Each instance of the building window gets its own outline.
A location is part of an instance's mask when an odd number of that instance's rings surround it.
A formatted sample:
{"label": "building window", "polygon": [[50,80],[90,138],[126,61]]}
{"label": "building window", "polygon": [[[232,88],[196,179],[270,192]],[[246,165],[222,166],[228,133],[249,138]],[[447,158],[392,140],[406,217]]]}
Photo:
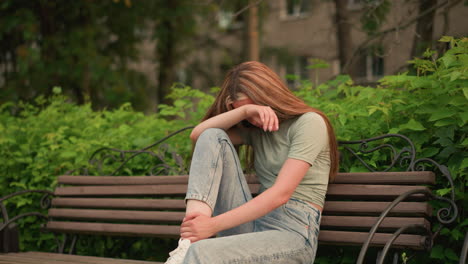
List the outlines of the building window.
{"label": "building window", "polygon": [[310,1],[312,0],[286,0],[286,13],[287,17],[301,17],[306,15],[309,11],[310,5]]}
{"label": "building window", "polygon": [[366,6],[370,6],[379,5],[382,0],[348,0],[348,9],[353,10],[357,10],[361,9]]}
{"label": "building window", "polygon": [[[238,10],[240,10],[244,7],[240,5],[240,2],[237,2],[232,5],[230,5],[220,8],[217,15],[218,25],[221,29],[226,30],[235,29],[239,29],[243,27],[244,23],[244,21],[243,14],[238,14]],[[233,16],[237,14],[235,17]]]}
{"label": "building window", "polygon": [[368,49],[361,53],[357,66],[358,71],[355,73],[358,78],[357,82],[364,83],[369,83],[374,82],[383,77],[384,73],[384,65],[383,48],[379,46],[380,47],[372,47]]}
{"label": "building window", "polygon": [[309,64],[308,59],[308,57],[304,56],[295,56],[292,60],[285,64],[285,66],[286,80],[288,85],[291,89],[299,87],[301,84],[301,80],[309,79],[309,71],[307,68]]}

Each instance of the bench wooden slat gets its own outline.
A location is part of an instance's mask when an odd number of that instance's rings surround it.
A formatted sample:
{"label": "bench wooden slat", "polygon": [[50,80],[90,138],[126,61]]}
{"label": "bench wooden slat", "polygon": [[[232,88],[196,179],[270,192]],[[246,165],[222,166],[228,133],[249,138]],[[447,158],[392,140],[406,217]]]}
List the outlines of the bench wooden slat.
{"label": "bench wooden slat", "polygon": [[46,229],[55,232],[87,234],[101,234],[125,236],[136,236],[134,235],[145,237],[170,237],[177,238],[180,234],[180,226],[176,225],[157,225],[135,224],[122,224],[100,223],[76,222],[69,222],[49,221],[46,226]]}
{"label": "bench wooden slat", "polygon": [[[133,185],[123,186],[118,185],[114,186],[99,186],[57,187],[54,193],[58,196],[88,196],[92,195],[99,196],[132,195],[142,196],[140,195],[184,195],[187,189],[187,185]],[[418,189],[427,189],[427,187],[420,186],[394,185],[374,185],[352,184],[330,184],[328,189],[327,196],[340,196],[350,198],[372,196],[373,199],[383,199],[394,198],[408,191]],[[252,193],[257,193],[259,188],[259,184],[249,184]],[[421,195],[414,195],[414,197],[421,197]]]}
{"label": "bench wooden slat", "polygon": [[[364,202],[360,201],[326,201],[324,207],[323,214],[336,214],[340,213],[359,214],[379,214],[384,211],[391,202],[376,202],[368,201]],[[402,202],[392,209],[390,213],[399,215],[403,214],[408,215],[419,215],[432,216],[432,208],[429,203],[425,202]]]}
{"label": "bench wooden slat", "polygon": [[119,208],[126,209],[124,208],[141,209],[178,209],[185,210],[185,201],[182,199],[135,199],[127,198],[129,199],[121,198],[53,198],[52,201],[52,207],[66,207],[89,208]]}
{"label": "bench wooden slat", "polygon": [[[85,262],[81,262],[77,261],[73,262],[74,261],[68,261],[53,259],[46,259],[44,260],[40,259],[36,259],[33,257],[24,255],[20,253],[11,253],[4,255],[0,253],[0,264],[39,264],[37,263],[46,264],[88,264]],[[103,264],[111,264],[109,263],[102,263]],[[97,263],[97,264],[101,264],[101,263]]]}
{"label": "bench wooden slat", "polygon": [[[348,173],[338,173],[335,179],[335,183],[362,184],[396,184],[400,185],[405,184],[435,184],[435,174],[430,171],[417,171],[415,172],[370,172]],[[126,185],[179,184],[188,184],[188,175],[160,176],[79,176],[63,175],[58,177],[58,184],[79,185]],[[259,182],[254,174],[247,174],[246,177],[248,183],[254,184]]]}
{"label": "bench wooden slat", "polygon": [[90,186],[68,187],[56,187],[55,194],[59,196],[81,196],[94,195],[98,196],[119,195],[161,195],[168,194],[166,195],[177,194],[184,194],[187,189],[187,185],[133,185],[129,186]]}
{"label": "bench wooden slat", "polygon": [[[153,221],[174,222],[181,223],[185,213],[183,212],[163,212],[155,211],[151,212],[141,211],[110,210],[70,209],[57,209],[53,208],[49,210],[49,216],[55,219],[80,219],[84,220],[89,219],[113,221],[124,220],[137,222],[146,221]],[[330,216],[324,215],[321,222],[321,226],[328,227],[342,227],[365,228],[370,229],[377,220],[378,217],[362,216]],[[402,226],[413,224],[420,224],[429,227],[429,222],[423,218],[407,217],[386,217],[381,226],[381,228],[396,229]]]}
{"label": "bench wooden slat", "polygon": [[[143,185],[150,184],[148,185],[180,184],[184,185],[188,184],[188,175],[159,176],[83,176],[63,175],[58,177],[58,184],[77,185]],[[248,183],[256,184],[259,183],[255,175],[253,174],[245,174]]]}
{"label": "bench wooden slat", "polygon": [[[423,186],[392,185],[375,185],[353,184],[330,184],[327,193],[327,197],[337,196],[351,199],[352,198],[361,198],[372,197],[373,200],[378,199],[393,199],[406,192],[413,190],[428,190],[428,188]],[[410,196],[413,198],[423,198],[423,195],[417,195]]]}
{"label": "bench wooden slat", "polygon": [[335,179],[334,183],[366,184],[394,184],[398,185],[409,184],[435,184],[435,176],[434,172],[430,171],[415,171],[413,172],[370,172],[348,173],[339,173]]}
{"label": "bench wooden slat", "polygon": [[58,177],[58,184],[79,185],[143,185],[147,184],[151,185],[166,184],[188,184],[188,175],[161,176],[77,176],[63,175]]}
{"label": "bench wooden slat", "polygon": [[[185,203],[183,199],[152,199],[98,198],[54,198],[52,202],[53,207],[95,208],[136,209],[168,209],[185,210]],[[324,214],[332,213],[333,214],[341,213],[362,214],[362,213],[377,214],[381,213],[391,202],[370,202],[336,201],[325,201]],[[432,208],[427,202],[401,202],[390,212],[394,214],[422,215],[432,216]]]}
{"label": "bench wooden slat", "polygon": [[[351,228],[366,228],[370,230],[377,221],[379,217],[363,216],[333,216],[323,215],[321,221],[321,227],[328,227]],[[415,224],[423,225],[427,228],[431,227],[429,223],[425,218],[419,217],[386,217],[381,224],[379,228],[390,229],[397,229],[403,226]]]}
{"label": "bench wooden slat", "polygon": [[[136,235],[149,237],[153,236],[164,237],[171,237],[175,238],[179,236],[179,226],[160,225],[156,226],[148,225],[109,224],[99,223],[63,222],[58,222],[52,221],[47,223],[47,230],[68,233],[93,234],[107,234],[125,236],[131,236]],[[319,241],[325,243],[356,245],[362,245],[369,233],[363,232],[339,231],[320,230]],[[406,246],[417,249],[422,249],[423,247],[424,237],[419,235],[411,235],[403,234],[395,242],[395,246]],[[377,233],[374,237],[371,244],[373,246],[377,245],[382,246],[390,238],[392,234],[382,233]]]}
{"label": "bench wooden slat", "polygon": [[54,253],[38,252],[22,252],[18,253],[11,253],[0,255],[1,260],[5,259],[11,260],[32,261],[26,263],[60,263],[62,262],[70,264],[80,263],[81,264],[87,263],[100,264],[158,264],[158,263],[162,264],[162,262],[143,261],[123,259],[109,258],[86,256],[75,255]]}
{"label": "bench wooden slat", "polygon": [[[331,244],[335,245],[339,244],[344,245],[362,245],[366,240],[368,236],[367,232],[334,231],[325,230],[320,230],[318,241],[325,244]],[[393,245],[395,247],[407,247],[420,250],[424,249],[424,236],[419,235],[415,235],[401,234],[395,241]],[[391,238],[392,234],[386,233],[376,233],[371,241],[371,246],[382,246]]]}
{"label": "bench wooden slat", "polygon": [[[127,186],[119,185],[114,186],[99,186],[57,187],[54,193],[58,196],[108,196],[123,195],[121,196],[129,195],[133,196],[154,195],[185,195],[187,189],[187,185],[125,185]],[[250,184],[251,191],[254,193],[258,192],[259,184]]]}
{"label": "bench wooden slat", "polygon": [[181,223],[183,218],[185,214],[184,212],[172,212],[150,211],[141,211],[119,210],[104,210],[82,209],[59,209],[53,208],[49,210],[49,216],[53,218],[82,219],[110,220],[117,220],[140,221],[161,221],[176,222]]}

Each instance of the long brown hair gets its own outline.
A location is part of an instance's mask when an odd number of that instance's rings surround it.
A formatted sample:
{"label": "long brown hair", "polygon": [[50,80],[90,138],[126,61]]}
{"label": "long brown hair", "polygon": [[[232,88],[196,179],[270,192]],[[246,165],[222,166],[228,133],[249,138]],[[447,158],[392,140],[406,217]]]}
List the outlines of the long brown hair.
{"label": "long brown hair", "polygon": [[[243,93],[256,104],[271,107],[275,112],[280,122],[288,119],[293,118],[308,112],[314,112],[320,115],[325,121],[327,128],[329,141],[331,166],[330,169],[330,181],[333,181],[338,171],[338,165],[339,161],[338,156],[337,143],[333,127],[325,114],[319,110],[309,106],[303,101],[294,95],[282,81],[278,75],[264,64],[254,61],[248,61],[236,66],[228,72],[222,85],[221,90],[216,97],[215,101],[204,116],[203,121],[232,109],[229,103],[238,99],[238,93]],[[246,151],[246,160],[254,160],[248,155],[253,156],[253,151]]]}

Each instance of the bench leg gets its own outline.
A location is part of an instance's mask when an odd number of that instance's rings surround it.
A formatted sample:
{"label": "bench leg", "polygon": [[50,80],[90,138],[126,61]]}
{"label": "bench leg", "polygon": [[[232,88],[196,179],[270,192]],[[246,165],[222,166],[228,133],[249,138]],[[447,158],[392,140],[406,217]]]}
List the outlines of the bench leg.
{"label": "bench leg", "polygon": [[468,252],[468,231],[465,236],[464,242],[461,253],[460,258],[460,262],[458,263],[462,264],[466,263],[467,256]]}
{"label": "bench leg", "polygon": [[0,252],[6,253],[13,252],[19,252],[19,233],[18,228],[16,224],[12,223],[7,226],[4,230],[0,232]]}
{"label": "bench leg", "polygon": [[[394,254],[392,264],[398,264],[399,257],[398,252],[394,252]],[[381,250],[379,250],[377,255],[376,262],[378,264],[382,255],[383,251]]]}
{"label": "bench leg", "polygon": [[[57,234],[54,233],[54,236],[56,240],[57,246],[58,244],[57,252],[63,254],[65,250],[69,236],[67,234],[63,234],[61,240],[59,239]],[[76,235],[72,235],[72,239],[68,250],[68,254],[73,254],[75,249],[76,242],[78,238],[78,236]]]}

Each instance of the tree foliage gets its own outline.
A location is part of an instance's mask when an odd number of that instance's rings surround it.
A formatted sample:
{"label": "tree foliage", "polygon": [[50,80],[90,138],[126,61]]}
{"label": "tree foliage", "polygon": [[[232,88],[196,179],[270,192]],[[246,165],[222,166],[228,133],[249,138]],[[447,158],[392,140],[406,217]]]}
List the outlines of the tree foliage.
{"label": "tree foliage", "polygon": [[[96,109],[103,106],[116,107],[125,102],[132,102],[137,109],[144,110],[169,93],[167,90],[175,79],[175,66],[186,55],[187,48],[196,30],[197,21],[195,17],[205,15],[212,9],[214,4],[197,3],[185,0],[163,1],[150,1],[110,0],[101,1],[79,0],[75,1],[43,0],[34,1],[20,0],[2,0],[0,5],[0,88],[1,103],[10,100],[31,100],[39,95],[51,96],[51,86],[63,86],[64,93],[80,104],[91,101]],[[160,70],[160,75],[155,77],[161,85],[151,87],[145,75],[131,67],[131,63],[140,60],[139,48],[142,43],[154,39],[155,51],[153,62]]]}

